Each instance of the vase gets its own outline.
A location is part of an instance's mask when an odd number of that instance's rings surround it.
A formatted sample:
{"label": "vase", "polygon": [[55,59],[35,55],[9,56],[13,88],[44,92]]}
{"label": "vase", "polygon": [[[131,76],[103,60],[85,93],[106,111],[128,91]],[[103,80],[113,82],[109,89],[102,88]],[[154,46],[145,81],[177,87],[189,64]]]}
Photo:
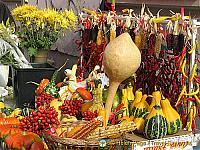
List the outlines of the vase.
{"label": "vase", "polygon": [[0,64],[0,87],[5,87],[6,86],[8,82],[9,72],[9,66],[8,65],[4,65]]}
{"label": "vase", "polygon": [[47,63],[48,50],[47,50],[41,49],[43,50],[39,50],[37,54],[34,58],[34,63]]}

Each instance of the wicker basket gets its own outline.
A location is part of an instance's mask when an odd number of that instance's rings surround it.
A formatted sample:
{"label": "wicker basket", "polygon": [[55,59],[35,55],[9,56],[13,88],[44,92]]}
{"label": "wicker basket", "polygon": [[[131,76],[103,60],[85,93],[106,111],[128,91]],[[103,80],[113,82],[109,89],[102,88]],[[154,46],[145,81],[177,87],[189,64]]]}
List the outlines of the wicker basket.
{"label": "wicker basket", "polygon": [[[123,132],[120,132],[117,137],[114,138],[113,136],[117,136],[116,135],[114,132],[112,137],[109,133],[109,137],[107,137],[103,136],[102,130],[100,129],[94,131],[84,139],[79,140],[70,138],[66,138],[60,137],[56,135],[51,135],[45,132],[43,132],[43,135],[46,142],[50,150],[63,150],[72,149],[74,150],[79,149],[77,150],[84,149],[100,149],[102,144],[105,144],[104,147],[109,147],[109,149],[115,149],[116,145],[120,144],[118,143],[124,141],[124,133],[135,130],[134,126],[133,125],[131,130],[129,127],[128,129],[126,124],[126,126],[127,129],[126,130],[124,126],[123,128]],[[78,120],[76,121],[70,122],[66,122],[66,123],[59,126],[59,127],[63,127],[68,130],[69,129],[70,130],[79,125],[83,125],[87,123],[87,121],[84,121]],[[111,130],[112,132],[114,128],[116,132],[120,125],[116,125],[114,126],[110,126],[110,128],[103,129],[106,130]],[[97,134],[99,135],[99,139],[98,137],[94,138],[88,138],[95,134]],[[105,137],[107,139],[101,139]]]}

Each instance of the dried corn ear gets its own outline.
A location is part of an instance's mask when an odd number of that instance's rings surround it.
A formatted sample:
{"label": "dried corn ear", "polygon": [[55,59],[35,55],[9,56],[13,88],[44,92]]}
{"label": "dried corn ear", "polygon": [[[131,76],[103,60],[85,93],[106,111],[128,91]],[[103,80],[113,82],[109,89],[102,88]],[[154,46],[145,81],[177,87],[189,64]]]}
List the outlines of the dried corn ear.
{"label": "dried corn ear", "polygon": [[161,50],[162,39],[163,35],[162,33],[158,33],[156,37],[155,47],[154,52],[157,58],[158,58]]}

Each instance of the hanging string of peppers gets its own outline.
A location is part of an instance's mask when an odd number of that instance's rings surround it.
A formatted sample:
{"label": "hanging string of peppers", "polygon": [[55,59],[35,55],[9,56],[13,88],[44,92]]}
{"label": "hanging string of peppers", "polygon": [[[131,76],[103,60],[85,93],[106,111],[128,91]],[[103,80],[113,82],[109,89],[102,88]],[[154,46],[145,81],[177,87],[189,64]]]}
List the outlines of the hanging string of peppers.
{"label": "hanging string of peppers", "polygon": [[[136,78],[134,87],[135,89],[143,88],[144,93],[151,94],[154,90],[155,86],[161,89],[164,96],[169,99],[172,105],[177,108],[182,116],[183,123],[183,127],[195,131],[195,118],[198,113],[198,104],[200,104],[200,96],[199,91],[200,77],[198,74],[197,66],[200,61],[199,57],[192,68],[192,72],[190,72],[190,60],[191,54],[195,52],[199,47],[198,38],[192,46],[192,37],[193,27],[189,16],[184,16],[184,9],[181,9],[181,13],[175,13],[171,16],[164,16],[160,17],[158,12],[157,16],[154,16],[148,9],[145,14],[145,6],[143,4],[140,15],[135,15],[131,9],[126,9],[122,11],[122,14],[118,15],[113,12],[105,13],[101,12],[99,13],[84,9],[85,13],[80,15],[80,24],[82,27],[82,38],[80,44],[82,47],[82,51],[81,55],[83,59],[80,62],[83,70],[89,72],[97,65],[101,66],[101,70],[103,70],[103,66],[102,62],[105,46],[113,39],[124,32],[129,32],[133,40],[142,53],[142,62],[140,67],[136,73]],[[192,107],[188,110],[188,101],[192,101]],[[192,83],[194,86],[191,93],[189,87]]]}

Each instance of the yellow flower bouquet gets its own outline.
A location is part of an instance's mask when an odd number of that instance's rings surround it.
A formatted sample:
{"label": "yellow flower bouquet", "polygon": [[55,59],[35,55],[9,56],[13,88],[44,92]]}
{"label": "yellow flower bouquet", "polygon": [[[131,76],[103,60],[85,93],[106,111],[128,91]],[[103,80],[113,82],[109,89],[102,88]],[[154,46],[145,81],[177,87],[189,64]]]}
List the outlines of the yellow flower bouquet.
{"label": "yellow flower bouquet", "polygon": [[61,34],[63,30],[75,28],[77,20],[77,18],[75,14],[74,14],[72,10],[68,10],[58,11],[54,9],[39,9],[38,7],[26,4],[26,5],[19,6],[14,9],[13,8],[12,14],[15,20],[16,21],[20,23],[17,29],[17,32],[21,41],[19,46],[23,49],[27,49],[30,57],[37,55],[38,51],[42,49],[50,49],[50,48],[57,40]]}

